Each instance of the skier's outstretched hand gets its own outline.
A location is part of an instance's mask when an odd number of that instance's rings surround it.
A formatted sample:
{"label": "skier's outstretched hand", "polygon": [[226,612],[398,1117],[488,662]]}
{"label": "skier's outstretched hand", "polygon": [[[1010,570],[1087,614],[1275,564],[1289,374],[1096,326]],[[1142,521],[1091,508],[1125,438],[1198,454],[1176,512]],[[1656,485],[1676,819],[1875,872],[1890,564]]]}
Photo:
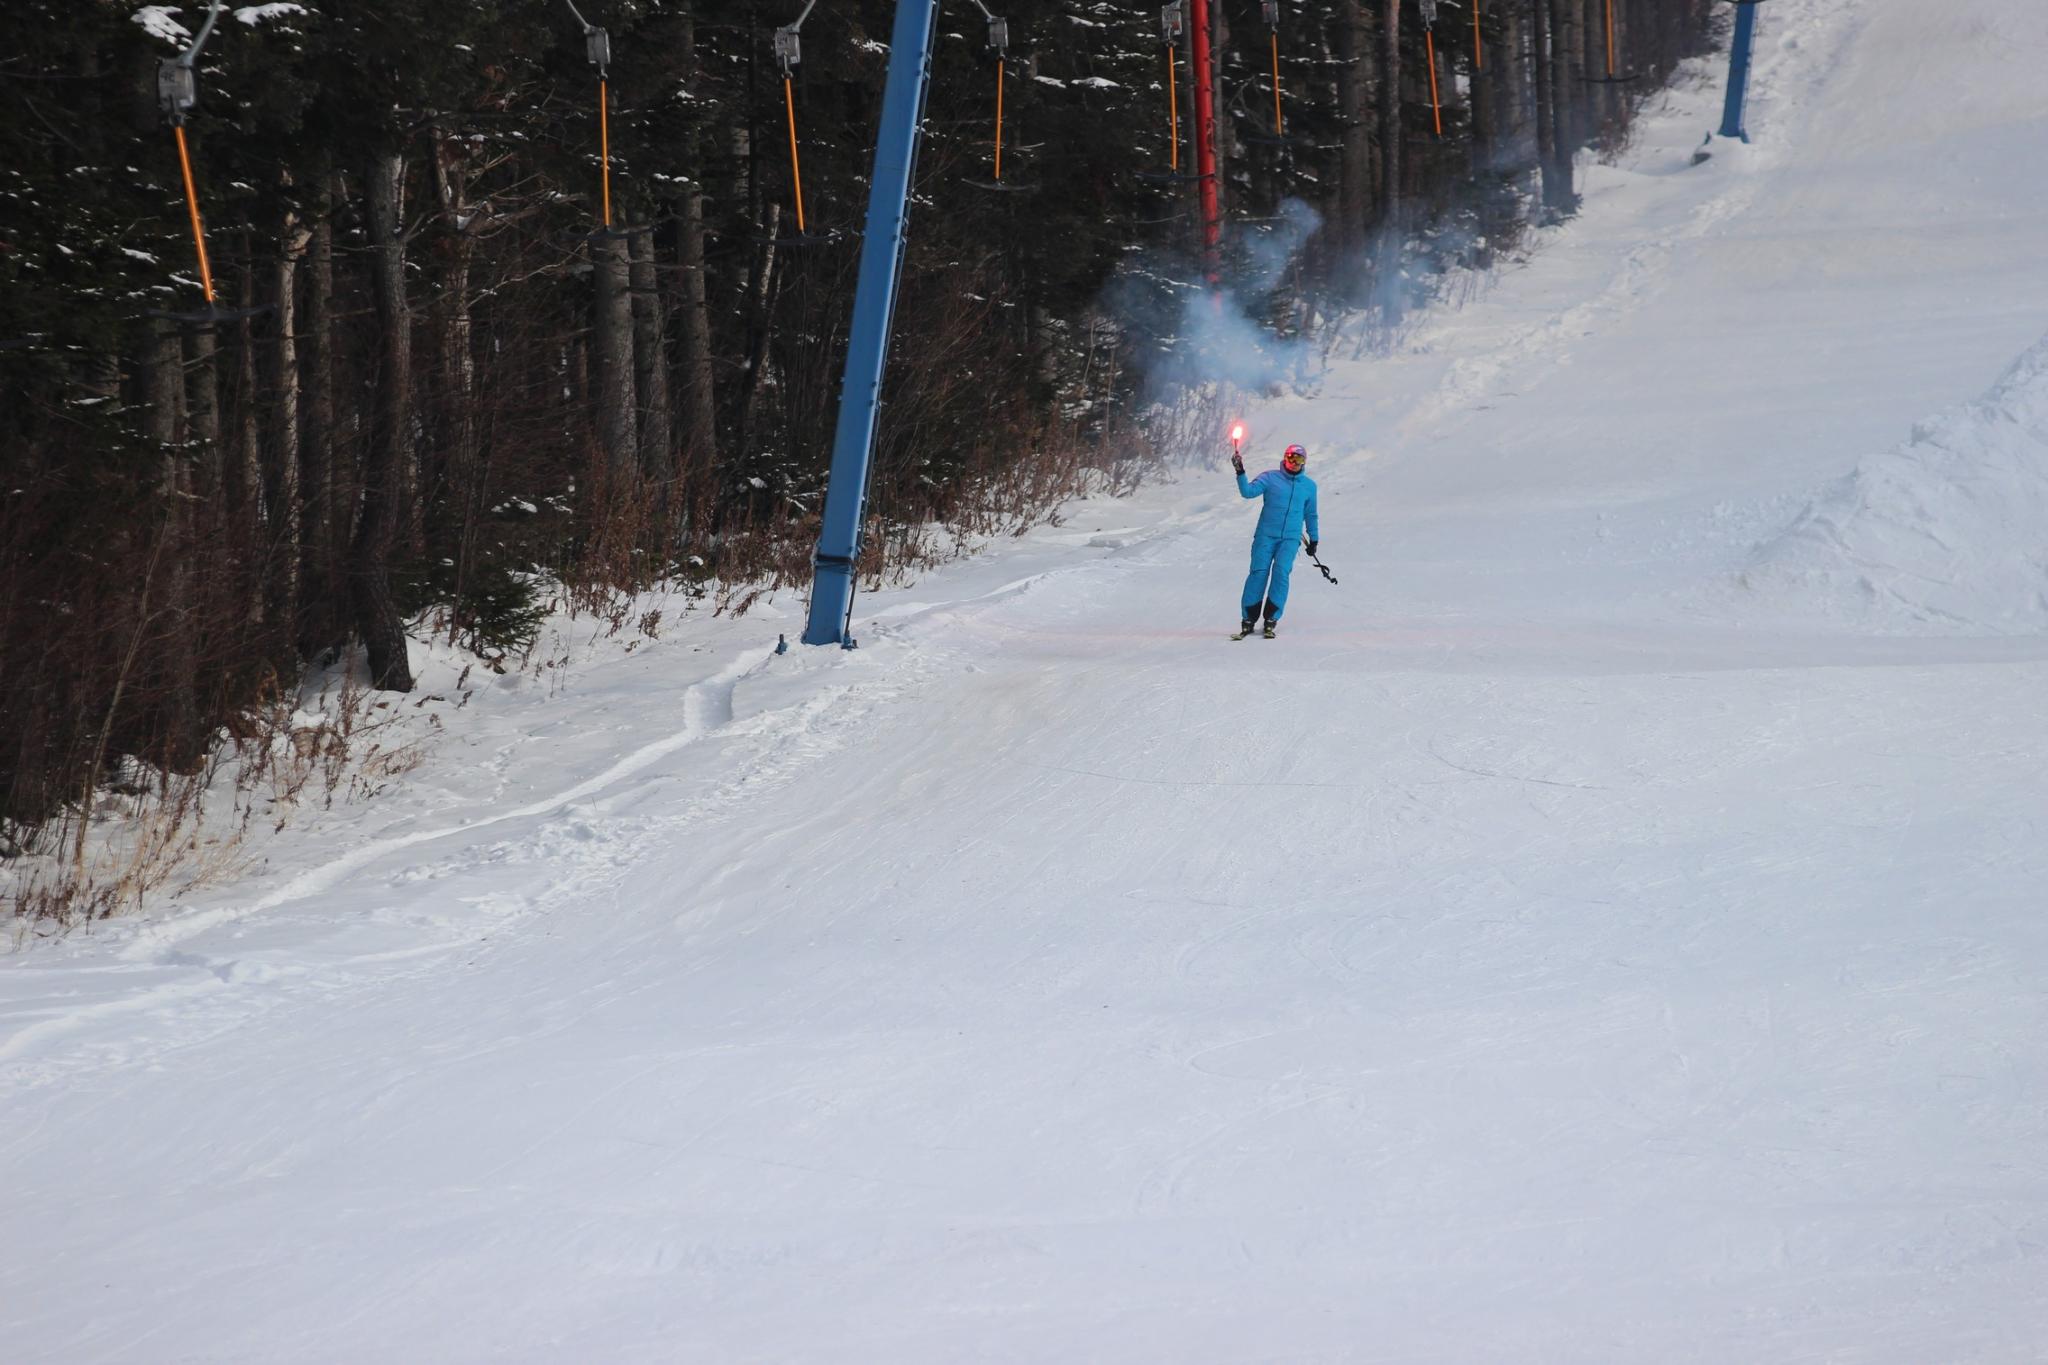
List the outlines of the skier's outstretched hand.
{"label": "skier's outstretched hand", "polygon": [[1231,458],[1232,467],[1239,476],[1245,474],[1245,467],[1240,453],[1234,452]]}

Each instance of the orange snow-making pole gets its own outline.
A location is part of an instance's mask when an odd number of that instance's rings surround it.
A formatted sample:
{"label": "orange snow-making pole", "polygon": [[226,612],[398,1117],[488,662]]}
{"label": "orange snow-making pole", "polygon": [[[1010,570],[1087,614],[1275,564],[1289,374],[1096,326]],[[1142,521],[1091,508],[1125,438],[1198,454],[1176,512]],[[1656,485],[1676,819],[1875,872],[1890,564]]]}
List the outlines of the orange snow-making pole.
{"label": "orange snow-making pole", "polygon": [[1419,6],[1425,32],[1426,55],[1430,82],[1432,110],[1436,137],[1441,138],[1443,131],[1436,59],[1433,37],[1433,29],[1436,16],[1436,0],[1419,0]]}

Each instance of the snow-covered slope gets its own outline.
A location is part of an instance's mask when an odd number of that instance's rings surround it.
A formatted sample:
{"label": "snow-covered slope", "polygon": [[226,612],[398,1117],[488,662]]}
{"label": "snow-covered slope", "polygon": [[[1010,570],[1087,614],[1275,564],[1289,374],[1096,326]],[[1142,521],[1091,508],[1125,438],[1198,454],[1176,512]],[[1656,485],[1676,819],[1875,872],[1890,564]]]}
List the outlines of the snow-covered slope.
{"label": "snow-covered slope", "polygon": [[2034,346],[1980,399],[1949,410],[1915,427],[1909,440],[1890,451],[1863,461],[1811,503],[1792,526],[1763,545],[1741,581],[1765,598],[1795,598],[1810,592],[1822,608],[1882,627],[1927,626],[1947,631],[2048,632],[2048,340]]}
{"label": "snow-covered slope", "polygon": [[[0,967],[0,1342],[27,1361],[768,1360],[2033,1361],[2048,1335],[2048,927],[2046,640],[2002,579],[1951,575],[1980,631],[1881,633],[1828,611],[1836,589],[1778,537],[1826,515],[1860,571],[1916,572],[1917,541],[1885,524],[2038,545],[1910,474],[1925,520],[1869,477],[1872,512],[1832,512],[1827,490],[1936,410],[1980,393],[2048,328],[2045,8],[2029,0],[1777,0],[1764,8],[1751,146],[1688,164],[1719,103],[1712,68],[1645,122],[1620,165],[1587,168],[1587,210],[1466,309],[1427,318],[1397,356],[1338,366],[1318,391],[1248,413],[1258,453],[1308,443],[1336,588],[1303,571],[1279,641],[1227,642],[1250,522],[1220,464],[860,604],[861,650],[767,652],[802,604],[776,601],[737,623],[684,621],[547,689],[483,694],[435,756],[384,798],[286,831],[247,878],[178,908],[18,956]],[[2022,483],[1969,504],[2018,507]],[[1970,478],[2015,479],[1972,454]]]}

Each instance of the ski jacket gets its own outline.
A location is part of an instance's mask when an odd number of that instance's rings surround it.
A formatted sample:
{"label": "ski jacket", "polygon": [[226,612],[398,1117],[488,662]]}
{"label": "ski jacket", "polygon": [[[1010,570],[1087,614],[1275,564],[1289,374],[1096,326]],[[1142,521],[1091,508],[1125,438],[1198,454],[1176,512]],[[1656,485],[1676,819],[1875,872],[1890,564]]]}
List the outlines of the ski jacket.
{"label": "ski jacket", "polygon": [[1305,528],[1308,539],[1319,540],[1316,483],[1304,473],[1294,474],[1276,467],[1249,480],[1242,472],[1236,476],[1242,498],[1263,497],[1264,502],[1255,533],[1260,538],[1299,539]]}

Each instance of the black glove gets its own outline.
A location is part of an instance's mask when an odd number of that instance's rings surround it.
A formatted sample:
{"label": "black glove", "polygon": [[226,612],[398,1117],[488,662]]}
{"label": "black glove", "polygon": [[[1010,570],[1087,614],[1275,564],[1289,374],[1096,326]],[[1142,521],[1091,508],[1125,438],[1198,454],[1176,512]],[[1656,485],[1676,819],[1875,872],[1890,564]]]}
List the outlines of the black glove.
{"label": "black glove", "polygon": [[1317,539],[1310,538],[1306,543],[1306,551],[1312,559],[1316,554],[1319,543]]}
{"label": "black glove", "polygon": [[1231,462],[1235,472],[1239,475],[1245,474],[1245,467],[1240,453],[1234,452],[1231,458]]}

